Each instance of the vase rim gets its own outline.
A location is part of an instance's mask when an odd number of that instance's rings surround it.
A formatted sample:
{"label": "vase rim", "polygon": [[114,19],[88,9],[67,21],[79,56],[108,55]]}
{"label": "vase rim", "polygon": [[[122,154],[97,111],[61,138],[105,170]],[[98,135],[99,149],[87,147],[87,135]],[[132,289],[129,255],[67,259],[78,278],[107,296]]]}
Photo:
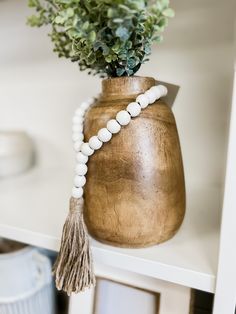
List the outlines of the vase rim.
{"label": "vase rim", "polygon": [[112,77],[108,77],[103,79],[103,81],[114,80],[112,81],[117,80],[126,80],[141,79],[154,79],[153,77],[149,76],[144,76],[134,75],[132,76],[128,76]]}
{"label": "vase rim", "polygon": [[137,76],[133,76],[127,77],[129,76],[125,77],[117,77],[104,79],[102,82],[102,94],[107,96],[112,95],[127,95],[134,95],[139,94],[144,92],[150,88],[155,85],[156,82],[154,78],[150,77]]}

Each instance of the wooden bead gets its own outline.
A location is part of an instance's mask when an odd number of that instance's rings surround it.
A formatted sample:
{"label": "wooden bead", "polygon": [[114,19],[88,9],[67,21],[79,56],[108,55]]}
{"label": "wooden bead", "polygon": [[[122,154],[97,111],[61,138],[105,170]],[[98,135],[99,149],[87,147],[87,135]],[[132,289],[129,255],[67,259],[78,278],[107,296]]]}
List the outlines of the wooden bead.
{"label": "wooden bead", "polygon": [[97,136],[92,136],[89,140],[89,145],[92,149],[97,150],[101,148],[103,144],[103,142],[99,140]]}
{"label": "wooden bead", "polygon": [[84,138],[84,136],[82,132],[75,132],[74,134],[73,132],[72,139],[74,142],[79,141],[81,141],[82,142]]}
{"label": "wooden bead", "polygon": [[149,101],[147,96],[143,94],[141,94],[136,98],[136,102],[139,103],[139,104],[143,110],[145,108],[149,105]]}
{"label": "wooden bead", "polygon": [[89,102],[83,102],[80,107],[83,111],[85,111],[89,108],[90,104]]}
{"label": "wooden bead", "polygon": [[121,125],[114,119],[112,119],[108,121],[107,126],[108,131],[112,133],[112,134],[116,134],[117,133],[121,130]]}
{"label": "wooden bead", "polygon": [[72,128],[73,133],[78,133],[83,132],[83,125],[73,125]]}
{"label": "wooden bead", "polygon": [[83,164],[77,164],[76,169],[76,174],[79,176],[83,176],[87,173],[88,169],[87,165]]}
{"label": "wooden bead", "polygon": [[75,187],[83,187],[85,185],[86,181],[86,178],[87,177],[83,176],[76,175],[74,179],[74,183]]}
{"label": "wooden bead", "polygon": [[154,95],[155,93],[156,99],[159,99],[161,96],[162,95],[159,87],[157,86],[153,86],[153,88],[152,86],[150,90],[153,91]]}
{"label": "wooden bead", "polygon": [[83,142],[79,140],[75,142],[74,145],[74,150],[77,152],[79,152],[81,148],[81,146]]}
{"label": "wooden bead", "polygon": [[156,97],[154,92],[152,91],[154,90],[149,89],[149,90],[145,92],[145,94],[147,97],[149,101],[149,104],[151,104],[155,102],[156,101]]}
{"label": "wooden bead", "polygon": [[98,133],[98,139],[103,142],[108,142],[112,137],[111,131],[110,133],[107,128],[103,128],[99,130]]}
{"label": "wooden bead", "polygon": [[80,152],[76,155],[76,159],[78,163],[81,163],[86,164],[88,161],[88,156],[83,154],[84,153]]}
{"label": "wooden bead", "polygon": [[140,114],[141,110],[141,109],[140,105],[136,102],[133,102],[128,105],[126,110],[128,111],[131,116],[132,117],[136,117]]}
{"label": "wooden bead", "polygon": [[89,105],[90,106],[94,103],[95,99],[95,97],[90,97],[87,101],[87,102]]}
{"label": "wooden bead", "polygon": [[158,87],[161,93],[161,97],[165,97],[167,95],[168,91],[168,89],[163,85],[159,85],[156,87]]}
{"label": "wooden bead", "polygon": [[89,156],[91,156],[94,152],[94,150],[90,147],[88,143],[83,143],[81,146],[81,151],[84,155]]}
{"label": "wooden bead", "polygon": [[83,124],[84,119],[80,116],[75,115],[72,120],[73,124]]}
{"label": "wooden bead", "polygon": [[75,198],[81,198],[83,195],[83,188],[79,187],[80,188],[74,187],[73,186],[72,192],[72,196]]}
{"label": "wooden bead", "polygon": [[85,112],[80,106],[77,110],[76,108],[75,115],[79,117],[83,117],[85,113]]}
{"label": "wooden bead", "polygon": [[116,119],[120,125],[128,125],[131,119],[131,117],[129,113],[125,110],[122,110],[118,112],[116,116]]}

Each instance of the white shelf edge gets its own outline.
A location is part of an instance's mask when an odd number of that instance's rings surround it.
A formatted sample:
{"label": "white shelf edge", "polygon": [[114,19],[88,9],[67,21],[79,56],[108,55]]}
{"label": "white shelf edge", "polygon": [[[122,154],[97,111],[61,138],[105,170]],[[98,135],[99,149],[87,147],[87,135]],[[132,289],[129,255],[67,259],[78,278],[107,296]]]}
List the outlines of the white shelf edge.
{"label": "white shelf edge", "polygon": [[[214,275],[205,274],[189,269],[174,266],[159,262],[152,261],[126,254],[123,254],[119,252],[115,252],[106,245],[106,249],[97,247],[93,243],[93,242],[97,242],[92,240],[92,250],[95,262],[95,270],[96,268],[96,263],[103,263],[103,264],[129,271],[150,277],[162,280],[192,288],[214,293],[215,291],[215,287],[216,279]],[[55,237],[49,236],[39,233],[6,225],[0,224],[0,236],[9,239],[19,241],[31,245],[40,247],[54,251],[58,251],[60,243],[60,239]]]}

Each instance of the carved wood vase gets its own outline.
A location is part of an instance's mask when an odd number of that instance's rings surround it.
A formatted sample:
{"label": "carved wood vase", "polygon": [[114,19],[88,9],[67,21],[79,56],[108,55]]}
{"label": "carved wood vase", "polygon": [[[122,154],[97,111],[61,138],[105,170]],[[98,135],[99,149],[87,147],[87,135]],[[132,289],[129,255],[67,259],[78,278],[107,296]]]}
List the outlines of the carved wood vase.
{"label": "carved wood vase", "polygon": [[[114,135],[111,141],[107,143],[89,159],[87,179],[85,190],[85,201],[84,216],[89,233],[96,239],[102,242],[122,247],[144,247],[163,242],[171,238],[179,228],[183,220],[185,211],[185,189],[183,165],[179,140],[175,119],[171,109],[162,99],[144,109],[139,116],[131,120],[129,125],[122,128],[120,132]],[[155,84],[155,79],[147,77],[123,77],[103,80],[102,85],[102,93],[100,97],[86,115],[84,130],[86,141],[101,128],[105,127],[108,120],[114,118],[119,110],[125,109],[128,104],[136,99],[138,95],[144,92]]]}

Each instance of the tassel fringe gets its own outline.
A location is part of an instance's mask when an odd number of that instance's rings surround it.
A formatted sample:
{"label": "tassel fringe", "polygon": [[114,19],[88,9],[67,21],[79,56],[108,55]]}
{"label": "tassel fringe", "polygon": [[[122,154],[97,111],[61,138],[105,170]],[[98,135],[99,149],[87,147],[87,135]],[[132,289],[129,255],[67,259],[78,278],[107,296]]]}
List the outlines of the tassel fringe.
{"label": "tassel fringe", "polygon": [[83,291],[88,288],[95,286],[96,282],[95,276],[93,270],[93,265],[91,252],[89,244],[89,239],[87,229],[83,217],[83,199],[78,199],[71,197],[70,202],[70,211],[63,228],[60,250],[57,259],[53,268],[53,273],[55,276],[57,290],[64,290],[69,295]]}

